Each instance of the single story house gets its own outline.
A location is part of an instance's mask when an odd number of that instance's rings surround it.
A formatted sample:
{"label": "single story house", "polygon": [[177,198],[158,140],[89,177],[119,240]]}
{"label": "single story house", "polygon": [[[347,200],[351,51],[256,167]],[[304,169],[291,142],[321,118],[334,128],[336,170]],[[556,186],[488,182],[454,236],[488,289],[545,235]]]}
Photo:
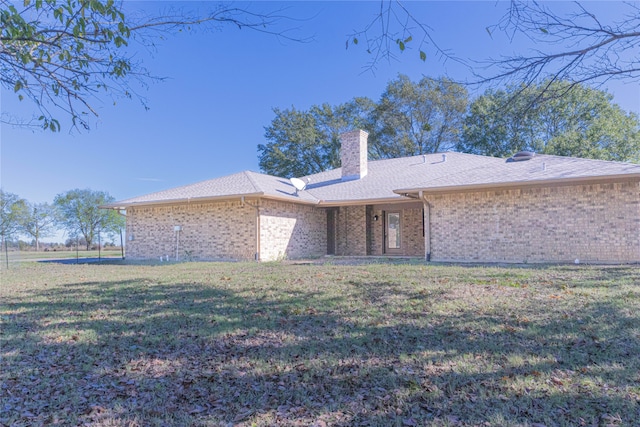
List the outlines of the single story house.
{"label": "single story house", "polygon": [[507,159],[451,152],[372,161],[367,160],[367,132],[355,131],[341,135],[341,155],[342,167],[294,180],[248,171],[116,202],[105,207],[126,211],[127,256],[132,259],[227,259],[260,261],[309,258],[331,255],[348,256],[411,256],[433,261],[475,262],[563,262],[640,263],[640,165],[626,163],[524,153],[518,157]]}

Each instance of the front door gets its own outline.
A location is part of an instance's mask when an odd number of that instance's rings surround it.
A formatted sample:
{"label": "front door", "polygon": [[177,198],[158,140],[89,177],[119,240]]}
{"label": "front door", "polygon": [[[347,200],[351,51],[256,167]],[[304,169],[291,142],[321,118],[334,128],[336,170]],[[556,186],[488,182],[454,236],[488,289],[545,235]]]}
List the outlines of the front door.
{"label": "front door", "polygon": [[385,253],[390,255],[403,253],[402,252],[401,217],[401,212],[385,212]]}

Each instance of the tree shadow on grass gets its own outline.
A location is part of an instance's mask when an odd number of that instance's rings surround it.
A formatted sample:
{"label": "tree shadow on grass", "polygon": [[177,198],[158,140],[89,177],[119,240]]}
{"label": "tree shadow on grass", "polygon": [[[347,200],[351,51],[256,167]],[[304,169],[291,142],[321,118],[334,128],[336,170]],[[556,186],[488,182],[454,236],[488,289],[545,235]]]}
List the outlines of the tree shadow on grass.
{"label": "tree shadow on grass", "polygon": [[531,319],[466,306],[456,307],[445,315],[438,311],[442,299],[453,299],[443,287],[414,290],[394,281],[366,282],[354,278],[343,287],[345,294],[336,296],[319,290],[290,289],[284,294],[249,293],[225,284],[184,283],[160,284],[144,277],[123,281],[73,283],[32,296],[32,300],[7,300],[2,329],[3,379],[0,422],[9,425],[79,424],[198,425],[483,425],[556,425],[631,424],[640,418],[638,411],[640,319],[610,302],[591,303],[569,317],[560,309],[534,318],[544,300],[523,302],[522,315],[530,314]]}

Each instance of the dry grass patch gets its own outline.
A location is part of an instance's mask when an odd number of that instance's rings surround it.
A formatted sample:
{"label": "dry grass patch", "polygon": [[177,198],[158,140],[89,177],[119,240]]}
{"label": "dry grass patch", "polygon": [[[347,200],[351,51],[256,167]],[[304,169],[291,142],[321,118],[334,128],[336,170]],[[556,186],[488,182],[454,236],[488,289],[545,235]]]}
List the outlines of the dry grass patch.
{"label": "dry grass patch", "polygon": [[0,424],[11,426],[58,425],[123,426],[297,426],[424,426],[502,425],[509,426],[632,426],[640,419],[640,269],[636,267],[557,267],[517,268],[368,264],[355,266],[260,264],[189,263],[153,265],[28,265],[2,272],[0,317],[1,321]]}

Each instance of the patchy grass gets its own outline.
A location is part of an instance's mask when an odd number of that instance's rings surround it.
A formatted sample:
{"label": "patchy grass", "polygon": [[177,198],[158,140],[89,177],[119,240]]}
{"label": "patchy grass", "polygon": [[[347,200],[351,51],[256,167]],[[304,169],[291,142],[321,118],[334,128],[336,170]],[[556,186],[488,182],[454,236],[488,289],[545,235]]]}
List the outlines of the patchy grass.
{"label": "patchy grass", "polygon": [[67,425],[116,426],[310,426],[471,426],[640,426],[640,268],[571,266],[520,268],[402,265],[395,264],[323,265],[187,263],[151,265],[84,265],[26,264],[1,273],[1,318],[0,424],[10,426]]}

